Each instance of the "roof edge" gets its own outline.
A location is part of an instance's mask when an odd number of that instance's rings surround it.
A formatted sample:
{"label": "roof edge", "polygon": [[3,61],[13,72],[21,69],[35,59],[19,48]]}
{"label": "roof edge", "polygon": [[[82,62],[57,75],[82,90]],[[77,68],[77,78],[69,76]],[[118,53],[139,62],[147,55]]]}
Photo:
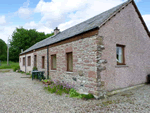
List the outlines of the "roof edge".
{"label": "roof edge", "polygon": [[[35,50],[45,47],[46,47],[53,44],[66,40],[70,38],[72,38],[78,35],[91,31],[95,29],[99,29],[99,27],[95,26],[97,27],[94,27],[90,29],[85,31],[72,36],[67,38],[54,43],[43,46],[35,49],[33,49],[29,51],[22,53],[19,54],[19,56],[21,55],[25,55],[24,54],[32,51]],[[50,37],[49,36],[49,38],[50,38]],[[38,42],[37,41],[37,43],[38,43]]]}
{"label": "roof edge", "polygon": [[122,6],[122,7],[117,10],[105,20],[104,21],[100,26],[99,24],[99,29],[101,27],[106,23],[119,12],[123,9],[134,0],[128,0],[128,2]]}
{"label": "roof edge", "polygon": [[147,26],[138,8],[136,5],[137,4],[133,1],[135,0],[128,0],[128,2],[119,9],[116,11],[111,15],[110,16],[110,17],[105,20],[99,27],[100,28],[101,27],[108,21],[113,17],[119,12],[123,9],[129,4],[132,3],[132,5],[133,5],[135,9],[138,14],[141,21],[150,39],[150,31],[149,31]]}
{"label": "roof edge", "polygon": [[135,8],[136,12],[137,12],[142,23],[150,39],[150,32],[141,14],[135,2],[133,1],[135,0],[132,0],[132,3]]}

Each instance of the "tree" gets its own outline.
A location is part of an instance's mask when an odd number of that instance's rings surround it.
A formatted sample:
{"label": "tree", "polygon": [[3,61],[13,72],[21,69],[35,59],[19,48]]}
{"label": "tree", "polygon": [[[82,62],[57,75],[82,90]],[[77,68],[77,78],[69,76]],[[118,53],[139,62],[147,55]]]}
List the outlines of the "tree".
{"label": "tree", "polygon": [[36,43],[53,35],[53,33],[49,34],[45,34],[44,32],[38,32],[34,29],[32,29],[28,30],[21,27],[22,28],[15,28],[17,29],[13,32],[12,36],[12,40],[10,42],[10,60],[13,61],[18,61],[19,59],[19,54],[21,53],[21,49],[25,50],[27,49]]}
{"label": "tree", "polygon": [[5,42],[1,39],[0,40],[0,60],[2,61],[6,61],[7,59],[7,46]]}

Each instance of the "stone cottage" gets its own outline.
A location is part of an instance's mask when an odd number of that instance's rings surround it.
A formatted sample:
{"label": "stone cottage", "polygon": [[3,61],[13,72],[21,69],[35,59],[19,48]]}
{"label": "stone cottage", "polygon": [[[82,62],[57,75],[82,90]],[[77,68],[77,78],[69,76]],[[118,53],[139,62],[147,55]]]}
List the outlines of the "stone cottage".
{"label": "stone cottage", "polygon": [[74,84],[74,86],[79,92],[84,93],[92,93],[97,98],[104,95],[106,92],[139,84],[146,82],[146,77],[150,72],[150,33],[135,3],[133,0],[128,0],[128,1],[98,15],[83,22],[61,32],[57,27],[54,31],[55,35],[48,38],[37,43],[28,49],[21,53],[19,58],[20,62],[20,69],[26,72],[31,72],[35,65],[40,71],[45,71],[45,76],[49,77],[53,79]]}

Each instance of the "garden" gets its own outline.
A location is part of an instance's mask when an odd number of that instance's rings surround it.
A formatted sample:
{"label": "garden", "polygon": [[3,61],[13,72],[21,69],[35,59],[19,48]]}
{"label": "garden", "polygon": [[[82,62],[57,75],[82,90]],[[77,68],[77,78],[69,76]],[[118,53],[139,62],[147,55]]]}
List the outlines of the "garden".
{"label": "garden", "polygon": [[54,93],[58,95],[67,94],[65,95],[71,97],[76,98],[80,98],[86,100],[90,99],[94,99],[94,96],[91,94],[81,94],[76,91],[74,87],[74,85],[70,85],[70,84],[63,82],[53,80],[55,81],[53,81],[50,79],[45,79],[47,80],[42,80],[42,81],[44,85],[44,90],[46,90],[51,93]]}

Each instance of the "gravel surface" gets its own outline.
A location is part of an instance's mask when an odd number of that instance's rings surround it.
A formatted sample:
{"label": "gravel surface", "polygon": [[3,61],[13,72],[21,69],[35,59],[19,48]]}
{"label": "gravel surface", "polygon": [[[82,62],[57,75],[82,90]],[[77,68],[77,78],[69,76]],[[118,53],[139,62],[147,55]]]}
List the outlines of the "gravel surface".
{"label": "gravel surface", "polygon": [[112,96],[105,99],[97,100],[87,100],[89,101],[79,99],[66,97],[66,95],[65,94],[61,96],[55,94],[51,94],[45,91],[41,82],[34,80],[32,82],[31,78],[21,78],[26,76],[25,75],[17,73],[11,72],[0,72],[0,113],[31,113],[82,113],[86,112],[99,113],[133,113],[131,112],[140,113],[150,113],[150,85],[146,85],[142,87],[127,91]]}

